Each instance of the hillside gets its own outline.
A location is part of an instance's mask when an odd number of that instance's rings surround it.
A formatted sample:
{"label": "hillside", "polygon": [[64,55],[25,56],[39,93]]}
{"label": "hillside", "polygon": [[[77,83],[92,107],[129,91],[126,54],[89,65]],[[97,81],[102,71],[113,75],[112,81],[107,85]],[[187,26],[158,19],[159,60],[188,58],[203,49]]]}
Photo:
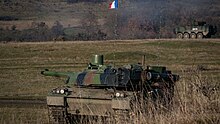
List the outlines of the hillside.
{"label": "hillside", "polygon": [[[43,1],[39,0],[37,1],[33,0],[25,1],[27,0],[22,0],[18,2],[9,2],[8,4],[4,3],[1,2],[0,11],[0,17],[8,16],[8,17],[12,18],[12,19],[8,21],[4,21],[4,19],[1,19],[1,23],[0,21],[1,26],[5,26],[9,24],[8,26],[14,24],[18,25],[18,29],[28,28],[28,25],[25,24],[29,24],[33,21],[42,21],[47,22],[47,24],[51,26],[56,20],[60,21],[66,26],[71,25],[69,26],[73,26],[78,25],[78,22],[77,22],[88,9],[91,9],[91,3],[85,4],[86,3],[80,3],[68,4],[67,2],[63,2],[60,0],[51,0]],[[95,8],[100,9],[101,9],[98,4],[94,4],[92,3]],[[23,26],[20,25],[24,24],[23,25]]]}
{"label": "hillside", "polygon": [[[108,7],[111,0],[50,0],[22,0],[18,1],[6,0],[0,0],[0,29],[11,29],[13,25],[18,30],[22,30],[31,28],[33,22],[44,22],[50,28],[54,25],[55,21],[59,21],[64,28],[70,28],[80,27],[86,23],[86,25],[91,27],[100,26],[99,29],[107,35],[109,39],[113,38],[114,27],[117,21],[117,25],[118,35],[120,39],[129,38],[129,39],[148,38],[159,38],[157,37],[169,38],[174,37],[173,32],[173,28],[179,25],[185,25],[189,24],[194,20],[206,21],[208,23],[220,27],[219,15],[220,11],[220,1],[216,0],[209,1],[207,0],[184,0],[180,1],[172,0],[126,0],[128,1],[123,0],[119,1],[119,9],[115,11],[113,10],[109,10]],[[68,29],[68,32],[73,34],[73,29]],[[214,37],[219,37],[220,35],[219,31]],[[87,24],[95,21],[97,22],[94,24]],[[124,32],[128,32],[128,34],[124,34]],[[117,14],[117,20],[116,18],[116,12]],[[136,31],[139,34],[135,34]]]}

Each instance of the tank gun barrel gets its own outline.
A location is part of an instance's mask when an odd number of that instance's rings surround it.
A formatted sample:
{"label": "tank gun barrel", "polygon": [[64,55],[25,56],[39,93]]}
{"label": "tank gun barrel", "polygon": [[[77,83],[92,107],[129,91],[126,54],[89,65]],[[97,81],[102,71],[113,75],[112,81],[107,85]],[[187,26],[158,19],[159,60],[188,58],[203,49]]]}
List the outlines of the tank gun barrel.
{"label": "tank gun barrel", "polygon": [[41,71],[41,73],[42,75],[49,76],[61,77],[64,76],[69,76],[74,73],[66,72],[60,72],[50,71],[46,69],[47,70]]}
{"label": "tank gun barrel", "polygon": [[62,72],[50,71],[47,69],[43,70],[45,71],[41,71],[41,74],[45,76],[49,76],[60,77],[67,77],[66,84],[70,83],[74,83],[74,82],[76,79],[77,74],[73,72]]}

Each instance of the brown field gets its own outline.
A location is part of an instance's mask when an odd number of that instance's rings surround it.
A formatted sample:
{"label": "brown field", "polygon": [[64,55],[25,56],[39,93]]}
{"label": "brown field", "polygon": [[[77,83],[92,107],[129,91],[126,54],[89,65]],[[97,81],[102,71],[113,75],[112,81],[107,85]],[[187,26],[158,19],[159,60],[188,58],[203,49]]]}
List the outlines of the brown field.
{"label": "brown field", "polygon": [[[141,56],[146,55],[146,65],[160,65],[167,66],[167,68],[180,75],[182,79],[176,84],[175,97],[175,103],[172,111],[165,113],[156,112],[152,110],[145,113],[141,113],[140,116],[135,119],[135,123],[149,123],[162,124],[171,123],[175,124],[196,123],[202,124],[211,123],[220,123],[220,97],[219,93],[220,83],[220,39],[186,40],[162,39],[164,40],[141,40],[119,41],[90,41],[68,42],[48,42],[26,43],[0,43],[0,98],[37,98],[44,99],[47,94],[47,91],[64,83],[63,79],[52,78],[43,76],[39,73],[46,68],[51,70],[64,71],[79,71],[85,68],[90,59],[90,56],[94,54],[103,54],[105,57],[105,63],[110,64],[114,62],[118,65],[123,65],[129,63],[134,63],[141,62]],[[16,107],[0,107],[0,123],[47,123],[47,110],[43,107],[24,108],[14,106]]]}

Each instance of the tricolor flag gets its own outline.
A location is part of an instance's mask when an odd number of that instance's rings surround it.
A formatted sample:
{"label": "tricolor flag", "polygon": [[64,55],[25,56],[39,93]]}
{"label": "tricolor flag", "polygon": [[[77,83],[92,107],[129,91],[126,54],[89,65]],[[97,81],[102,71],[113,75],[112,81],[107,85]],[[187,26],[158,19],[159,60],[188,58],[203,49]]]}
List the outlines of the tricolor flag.
{"label": "tricolor flag", "polygon": [[113,2],[109,4],[109,9],[117,9],[118,7],[118,0],[114,0]]}

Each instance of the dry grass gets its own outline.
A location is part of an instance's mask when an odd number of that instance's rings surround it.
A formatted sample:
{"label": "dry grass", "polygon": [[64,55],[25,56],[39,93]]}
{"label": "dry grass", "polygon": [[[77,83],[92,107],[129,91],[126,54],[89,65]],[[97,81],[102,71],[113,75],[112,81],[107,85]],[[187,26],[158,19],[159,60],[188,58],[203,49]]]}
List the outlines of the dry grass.
{"label": "dry grass", "polygon": [[[123,65],[127,63],[134,63],[141,62],[141,55],[147,55],[146,63],[149,65],[162,65],[166,66],[175,73],[177,73],[181,76],[181,80],[176,85],[174,106],[172,111],[164,112],[160,112],[150,109],[141,113],[139,117],[133,120],[137,123],[147,123],[164,124],[171,123],[175,124],[196,123],[202,124],[211,123],[219,123],[220,110],[219,101],[220,62],[220,43],[218,39],[214,40],[209,39],[205,40],[181,41],[183,40],[167,40],[146,40],[124,41],[118,41],[88,42],[84,41],[76,42],[50,42],[28,43],[14,43],[0,44],[0,86],[0,97],[19,97],[23,96],[43,98],[47,95],[47,91],[50,89],[63,84],[64,80],[51,78],[50,79],[43,77],[39,72],[46,68],[51,70],[66,71],[79,71],[86,67],[86,63],[90,60],[90,56],[94,54],[104,54],[106,59],[105,62],[109,64],[115,61],[117,65]],[[1,114],[0,119],[0,123],[9,123],[8,120],[13,120],[13,113],[9,114]],[[26,118],[19,120],[15,118],[14,122],[22,123]],[[0,108],[1,113],[8,111],[7,108]],[[33,118],[33,123],[38,123],[36,118]],[[41,119],[42,123],[46,119]],[[116,59],[114,60],[114,54]],[[42,118],[39,115],[38,118]]]}
{"label": "dry grass", "polygon": [[209,79],[205,77],[207,76],[202,75],[200,71],[196,70],[196,72],[194,71],[195,72],[186,73],[187,78],[183,78],[176,86],[176,88],[174,102],[172,109],[166,110],[156,110],[153,108],[148,108],[147,112],[145,112],[141,113],[140,121],[138,123],[136,118],[134,119],[136,123],[159,124],[212,124],[216,124],[220,123],[220,106],[219,85],[217,81],[215,80]]}
{"label": "dry grass", "polygon": [[38,124],[47,123],[48,122],[48,118],[47,111],[45,108],[33,106],[32,108],[26,108],[12,107],[8,107],[0,108],[0,123],[3,124],[30,124],[30,123],[34,124]]}

